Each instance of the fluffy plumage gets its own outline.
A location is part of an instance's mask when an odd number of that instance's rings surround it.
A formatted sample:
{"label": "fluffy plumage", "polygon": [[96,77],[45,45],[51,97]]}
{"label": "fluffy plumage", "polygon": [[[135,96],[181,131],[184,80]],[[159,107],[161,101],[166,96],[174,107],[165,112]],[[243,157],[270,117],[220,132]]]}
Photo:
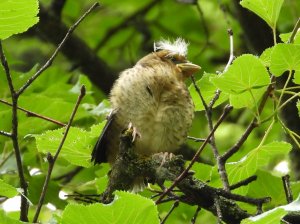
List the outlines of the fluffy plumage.
{"label": "fluffy plumage", "polygon": [[172,42],[169,40],[163,40],[156,42],[154,42],[154,50],[155,52],[161,50],[166,50],[170,52],[170,55],[180,55],[184,57],[188,56],[187,55],[188,47],[188,43],[186,42],[181,38],[177,38],[174,42]]}
{"label": "fluffy plumage", "polygon": [[200,69],[200,67],[187,61],[186,57],[187,51],[187,44],[181,39],[177,39],[175,42],[163,41],[154,44],[154,52],[147,55],[138,61],[135,66],[122,72],[116,81],[111,91],[110,96],[111,105],[114,112],[110,118],[94,149],[92,156],[92,160],[96,163],[107,161],[113,164],[116,158],[118,150],[120,133],[131,122],[141,136],[136,139],[134,145],[134,149],[136,153],[142,156],[147,156],[159,152],[173,152],[177,149],[185,142],[187,134],[192,123],[194,112],[194,105],[184,82],[186,78]]}

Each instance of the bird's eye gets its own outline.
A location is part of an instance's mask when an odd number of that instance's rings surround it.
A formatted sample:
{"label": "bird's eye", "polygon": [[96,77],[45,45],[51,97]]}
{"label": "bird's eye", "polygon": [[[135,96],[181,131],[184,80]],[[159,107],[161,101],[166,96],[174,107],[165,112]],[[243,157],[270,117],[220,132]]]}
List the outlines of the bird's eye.
{"label": "bird's eye", "polygon": [[166,58],[171,61],[175,64],[179,63],[178,62],[178,59],[175,57],[170,55],[169,54]]}
{"label": "bird's eye", "polygon": [[174,57],[170,57],[172,58],[170,59],[173,63],[177,64],[175,63],[178,63],[178,60]]}

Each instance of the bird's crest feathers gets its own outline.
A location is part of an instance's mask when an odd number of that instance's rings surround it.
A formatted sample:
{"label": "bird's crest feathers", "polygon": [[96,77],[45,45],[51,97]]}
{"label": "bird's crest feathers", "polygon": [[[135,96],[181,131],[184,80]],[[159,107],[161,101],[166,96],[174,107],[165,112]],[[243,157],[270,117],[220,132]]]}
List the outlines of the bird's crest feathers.
{"label": "bird's crest feathers", "polygon": [[188,44],[185,40],[181,38],[177,38],[174,42],[172,42],[169,40],[164,40],[164,39],[157,42],[154,42],[154,50],[155,52],[159,50],[166,50],[170,51],[170,55],[174,55],[178,54],[182,56],[187,56],[187,50]]}

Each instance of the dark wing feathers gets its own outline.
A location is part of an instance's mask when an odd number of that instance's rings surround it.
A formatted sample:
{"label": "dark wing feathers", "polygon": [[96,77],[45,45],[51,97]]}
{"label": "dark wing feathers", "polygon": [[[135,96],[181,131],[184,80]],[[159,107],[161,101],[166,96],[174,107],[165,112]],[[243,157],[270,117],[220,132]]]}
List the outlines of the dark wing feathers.
{"label": "dark wing feathers", "polygon": [[102,162],[107,162],[106,152],[107,152],[109,146],[108,145],[108,137],[109,139],[108,132],[110,131],[108,131],[111,127],[115,117],[116,111],[112,111],[108,117],[107,116],[107,121],[103,129],[93,150],[92,155],[91,161],[94,162],[94,166],[96,164],[104,163]]}

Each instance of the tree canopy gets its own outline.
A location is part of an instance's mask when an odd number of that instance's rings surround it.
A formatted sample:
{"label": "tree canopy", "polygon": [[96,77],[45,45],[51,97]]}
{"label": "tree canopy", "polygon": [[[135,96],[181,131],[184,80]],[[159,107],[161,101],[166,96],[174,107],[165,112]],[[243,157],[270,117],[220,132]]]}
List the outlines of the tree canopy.
{"label": "tree canopy", "polygon": [[[149,0],[145,1],[129,0],[124,1],[103,0],[96,3],[90,0],[67,1],[63,0],[1,0],[0,5],[0,132],[0,223],[116,223],[264,223],[299,223],[300,161],[300,5],[297,0],[222,0]],[[110,111],[108,94],[120,71],[133,66],[141,57],[153,51],[153,43],[162,39],[175,40],[178,36],[189,42],[188,59],[203,68],[186,83],[195,105],[195,117],[186,144],[180,148],[175,157],[166,160],[163,166],[159,162],[161,158],[156,155],[142,162],[145,168],[140,169],[156,182],[142,192],[135,194],[120,186],[118,174],[128,179],[132,178],[125,168],[108,172],[111,168],[108,164],[94,165],[90,162],[93,148],[106,122],[106,117]],[[20,198],[20,210],[12,211],[5,206],[14,198]],[[124,136],[120,146],[129,151],[131,146]],[[142,163],[129,156],[129,164]],[[162,173],[155,172],[162,167],[166,170]],[[128,169],[139,172],[128,164]],[[108,197],[113,201],[106,205]]]}

